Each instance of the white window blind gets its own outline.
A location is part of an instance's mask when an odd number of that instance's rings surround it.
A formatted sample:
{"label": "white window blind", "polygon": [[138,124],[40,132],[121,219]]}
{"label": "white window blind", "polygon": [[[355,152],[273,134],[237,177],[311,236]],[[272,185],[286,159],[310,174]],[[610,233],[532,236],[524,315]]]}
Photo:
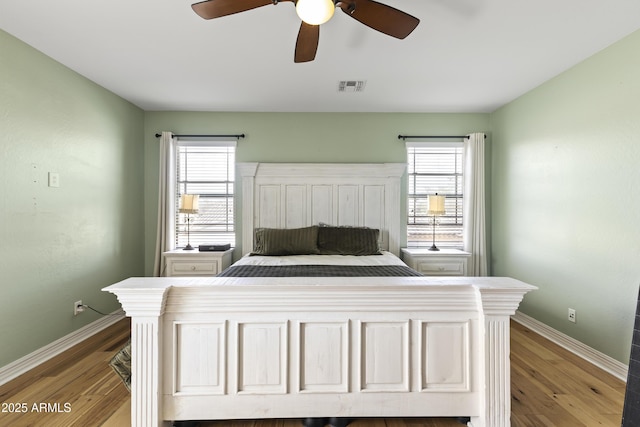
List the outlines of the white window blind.
{"label": "white window blind", "polygon": [[176,145],[176,158],[175,229],[175,247],[184,247],[187,243],[187,214],[178,213],[180,198],[182,194],[190,194],[199,195],[199,205],[197,214],[190,214],[189,240],[192,246],[196,247],[201,244],[224,244],[229,243],[235,247],[234,201],[235,141],[192,141],[180,140]]}
{"label": "white window blind", "polygon": [[430,247],[433,240],[433,216],[427,216],[428,202],[428,196],[436,194],[445,195],[445,216],[436,217],[435,238],[436,246],[443,248],[463,248],[463,143],[407,143],[408,173],[408,205],[407,246],[412,247]]}

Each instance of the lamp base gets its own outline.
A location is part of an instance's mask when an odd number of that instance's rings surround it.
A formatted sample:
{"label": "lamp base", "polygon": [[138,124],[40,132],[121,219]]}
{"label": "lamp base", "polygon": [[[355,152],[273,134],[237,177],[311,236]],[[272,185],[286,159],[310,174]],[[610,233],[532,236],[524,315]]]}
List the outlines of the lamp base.
{"label": "lamp base", "polygon": [[441,250],[437,247],[436,246],[434,243],[428,250],[433,251],[438,251]]}
{"label": "lamp base", "polygon": [[189,243],[182,249],[185,250],[194,250],[195,248],[190,245],[190,243]]}

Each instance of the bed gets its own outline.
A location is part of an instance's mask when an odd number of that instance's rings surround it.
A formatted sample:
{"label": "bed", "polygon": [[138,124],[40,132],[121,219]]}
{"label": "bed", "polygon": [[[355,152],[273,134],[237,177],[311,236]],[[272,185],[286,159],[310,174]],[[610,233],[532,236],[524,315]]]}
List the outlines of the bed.
{"label": "bed", "polygon": [[[271,418],[358,417],[464,417],[472,427],[502,427],[510,425],[509,319],[526,293],[536,288],[510,277],[424,277],[407,268],[398,258],[402,218],[400,195],[404,164],[238,164],[242,182],[242,242],[237,249],[242,258],[218,277],[206,278],[167,277],[159,278],[130,278],[104,289],[116,295],[132,322],[132,426],[167,426],[176,421]],[[337,254],[319,248],[326,232],[345,235],[363,233],[376,240],[374,253],[344,255],[344,241]],[[279,254],[283,244],[273,245],[273,234],[301,234]],[[357,252],[363,243],[349,240],[345,246]],[[301,251],[299,247],[313,246],[313,232],[319,247]]]}

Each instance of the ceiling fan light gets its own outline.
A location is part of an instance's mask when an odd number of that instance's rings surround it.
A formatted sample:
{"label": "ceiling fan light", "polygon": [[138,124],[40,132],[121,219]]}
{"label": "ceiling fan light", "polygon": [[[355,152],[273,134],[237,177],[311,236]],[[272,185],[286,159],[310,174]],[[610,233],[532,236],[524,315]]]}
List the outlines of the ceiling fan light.
{"label": "ceiling fan light", "polygon": [[296,11],[299,17],[306,23],[310,25],[320,25],[330,20],[334,13],[335,7],[333,0],[298,0],[296,4]]}

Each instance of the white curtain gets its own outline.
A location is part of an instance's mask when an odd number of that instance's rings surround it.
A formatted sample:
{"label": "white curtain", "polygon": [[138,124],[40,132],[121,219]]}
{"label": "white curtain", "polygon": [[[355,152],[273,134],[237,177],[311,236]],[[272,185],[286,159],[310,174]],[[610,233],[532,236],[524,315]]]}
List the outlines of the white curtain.
{"label": "white curtain", "polygon": [[468,266],[468,276],[488,276],[488,259],[485,228],[486,219],[485,212],[485,133],[472,133],[464,142],[464,160],[465,164],[464,177],[465,181],[464,186],[464,231],[463,240],[464,250],[472,254]]}
{"label": "white curtain", "polygon": [[173,198],[170,197],[173,185],[169,178],[171,176],[174,159],[173,151],[174,147],[174,140],[171,132],[162,132],[160,139],[159,156],[159,170],[157,232],[155,252],[154,272],[154,276],[158,277],[164,275],[164,265],[163,252],[172,249],[171,225],[174,213],[171,204]]}

